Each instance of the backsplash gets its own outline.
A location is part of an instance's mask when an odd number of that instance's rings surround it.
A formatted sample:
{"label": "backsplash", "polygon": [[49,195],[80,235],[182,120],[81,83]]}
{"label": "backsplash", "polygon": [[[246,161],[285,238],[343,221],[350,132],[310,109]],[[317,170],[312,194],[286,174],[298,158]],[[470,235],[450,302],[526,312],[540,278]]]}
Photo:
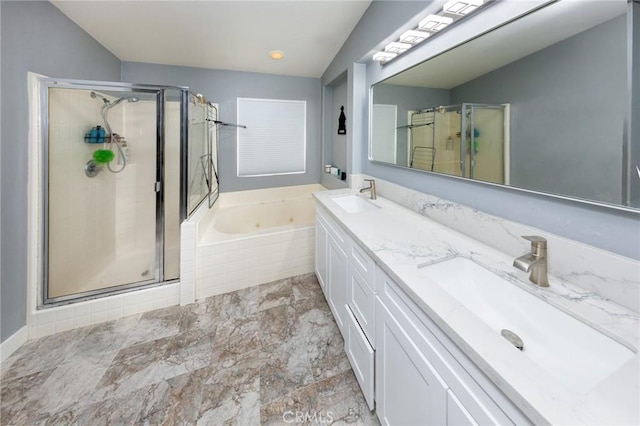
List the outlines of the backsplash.
{"label": "backsplash", "polygon": [[[529,251],[530,243],[522,238],[523,235],[538,235],[548,239],[548,266],[550,274],[574,284],[640,313],[640,263],[628,258],[581,243],[570,240],[542,230],[500,218],[463,205],[401,186],[375,177],[378,194],[417,213],[488,245],[515,258]],[[364,186],[363,179],[372,177],[365,175],[350,175],[350,187],[354,190]]]}

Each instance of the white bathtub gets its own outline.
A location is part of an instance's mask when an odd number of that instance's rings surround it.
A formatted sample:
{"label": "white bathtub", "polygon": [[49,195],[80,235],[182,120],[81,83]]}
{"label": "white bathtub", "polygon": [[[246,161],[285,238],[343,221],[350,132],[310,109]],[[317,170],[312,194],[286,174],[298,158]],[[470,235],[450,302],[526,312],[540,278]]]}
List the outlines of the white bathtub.
{"label": "white bathtub", "polygon": [[309,273],[314,270],[315,217],[315,201],[312,196],[313,192],[325,190],[320,184],[247,191],[222,194],[216,205],[203,216],[198,225],[195,270],[195,298],[199,299],[301,274]]}

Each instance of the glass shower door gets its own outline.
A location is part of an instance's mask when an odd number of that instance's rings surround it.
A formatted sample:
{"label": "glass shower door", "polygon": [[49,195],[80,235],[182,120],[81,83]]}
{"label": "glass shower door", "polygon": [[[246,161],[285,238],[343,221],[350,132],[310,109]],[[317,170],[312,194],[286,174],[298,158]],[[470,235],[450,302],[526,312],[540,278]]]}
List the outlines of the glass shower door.
{"label": "glass shower door", "polygon": [[483,181],[502,184],[506,183],[505,154],[508,148],[506,134],[507,125],[505,111],[506,105],[467,104],[462,104],[461,116],[462,120],[461,127],[461,163],[464,167],[464,176]]}
{"label": "glass shower door", "polygon": [[47,87],[48,127],[45,143],[46,162],[45,241],[45,303],[71,299],[161,280],[161,250],[158,246],[158,214],[157,204],[158,116],[158,92],[117,88],[104,89]]}
{"label": "glass shower door", "polygon": [[202,101],[204,99],[190,93],[188,109],[189,113],[188,152],[188,213],[191,214],[209,194],[211,186],[210,166],[211,158],[211,150],[208,141],[208,132],[210,127],[207,115],[207,105]]}

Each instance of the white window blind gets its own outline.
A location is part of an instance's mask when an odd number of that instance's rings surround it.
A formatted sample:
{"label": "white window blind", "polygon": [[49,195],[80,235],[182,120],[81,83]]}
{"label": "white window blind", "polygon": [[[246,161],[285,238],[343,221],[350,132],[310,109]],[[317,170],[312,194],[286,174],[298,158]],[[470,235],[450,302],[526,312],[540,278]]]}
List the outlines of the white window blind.
{"label": "white window blind", "polygon": [[246,129],[238,129],[237,158],[237,170],[238,176],[254,176],[301,173],[305,173],[306,129],[306,101],[260,99],[238,98],[238,123],[246,125]]}

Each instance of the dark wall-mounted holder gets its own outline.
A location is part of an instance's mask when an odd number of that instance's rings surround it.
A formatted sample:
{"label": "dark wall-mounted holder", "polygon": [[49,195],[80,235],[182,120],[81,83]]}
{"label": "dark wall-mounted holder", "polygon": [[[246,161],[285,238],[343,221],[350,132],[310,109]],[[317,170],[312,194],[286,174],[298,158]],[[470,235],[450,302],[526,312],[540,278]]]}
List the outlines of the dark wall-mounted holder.
{"label": "dark wall-mounted holder", "polygon": [[341,106],[340,109],[341,111],[338,120],[339,124],[337,133],[340,135],[344,135],[347,133],[346,126],[346,117],[344,113],[344,106]]}

